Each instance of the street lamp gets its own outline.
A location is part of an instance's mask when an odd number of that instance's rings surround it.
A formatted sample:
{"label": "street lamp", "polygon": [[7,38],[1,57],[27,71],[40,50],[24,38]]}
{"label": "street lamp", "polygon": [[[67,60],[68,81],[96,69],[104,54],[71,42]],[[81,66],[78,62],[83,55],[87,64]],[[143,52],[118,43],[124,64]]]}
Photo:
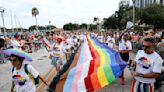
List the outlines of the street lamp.
{"label": "street lamp", "polygon": [[51,31],[51,21],[49,21],[49,31]]}
{"label": "street lamp", "polygon": [[100,29],[99,23],[100,25],[100,19],[98,17],[94,17],[94,21],[92,22],[95,22],[97,29],[98,32]]}
{"label": "street lamp", "polygon": [[115,12],[116,25],[117,29],[119,29],[119,20],[118,22],[119,18],[118,20],[119,14],[118,13],[120,12],[116,11]]}
{"label": "street lamp", "polygon": [[133,4],[133,31],[135,27],[135,1],[137,0],[132,0]]}
{"label": "street lamp", "polygon": [[3,29],[5,35],[5,30],[4,17],[4,8],[2,7],[0,7],[1,17],[2,17]]}

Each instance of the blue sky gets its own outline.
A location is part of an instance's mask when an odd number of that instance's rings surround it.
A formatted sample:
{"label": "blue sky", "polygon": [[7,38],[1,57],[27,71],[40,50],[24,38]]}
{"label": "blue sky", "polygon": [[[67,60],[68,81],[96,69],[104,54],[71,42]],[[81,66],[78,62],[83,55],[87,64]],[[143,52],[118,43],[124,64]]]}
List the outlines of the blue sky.
{"label": "blue sky", "polygon": [[[4,16],[5,14],[5,25],[7,28],[11,28],[12,27],[11,22],[11,14],[12,16],[14,27],[19,27],[19,23],[17,22],[20,22],[21,26],[25,28],[27,28],[31,25],[35,24],[35,21],[31,14],[31,10],[33,7],[37,7],[39,11],[38,20],[38,25],[48,25],[50,20],[51,22],[51,24],[56,26],[60,28],[62,28],[65,23],[73,22],[74,23],[81,23],[83,22],[88,23],[92,23],[94,17],[105,18],[103,17],[108,17],[113,14],[117,9],[118,11],[118,5],[120,0],[0,0],[0,7],[4,7],[5,11]],[[16,20],[17,24],[15,26],[15,21],[14,16],[16,16]],[[2,21],[0,17],[0,26],[2,26]]]}

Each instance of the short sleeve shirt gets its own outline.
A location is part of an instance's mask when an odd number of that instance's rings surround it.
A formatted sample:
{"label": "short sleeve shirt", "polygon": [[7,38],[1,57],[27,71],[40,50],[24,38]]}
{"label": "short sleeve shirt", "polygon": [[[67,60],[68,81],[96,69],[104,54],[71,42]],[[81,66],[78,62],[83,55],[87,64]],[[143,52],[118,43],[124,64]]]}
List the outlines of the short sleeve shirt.
{"label": "short sleeve shirt", "polygon": [[130,41],[129,40],[125,42],[124,40],[123,40],[119,42],[119,50],[132,50],[132,45]]}
{"label": "short sleeve shirt", "polygon": [[[31,78],[30,79],[28,75],[27,75],[25,71],[24,64],[23,64],[21,68],[22,69],[16,70],[15,67],[12,75],[12,79],[15,85],[16,92],[36,92],[36,88],[34,83],[33,82]],[[39,73],[35,70],[37,69],[34,69],[34,67],[30,65],[28,65],[27,67],[28,73],[29,71],[30,75],[31,73],[34,78],[38,77]]]}
{"label": "short sleeve shirt", "polygon": [[21,46],[19,42],[16,40],[12,40],[11,42],[11,46],[13,46],[13,48],[18,49],[20,49],[20,45]]}
{"label": "short sleeve shirt", "polygon": [[97,37],[99,41],[103,43],[103,36],[99,36]]}
{"label": "short sleeve shirt", "polygon": [[[155,52],[151,54],[150,55],[145,53],[144,50],[139,50],[137,53],[135,60],[136,62],[136,72],[144,74],[147,74],[152,72],[157,73],[161,73],[163,60],[162,59],[159,55]],[[141,82],[146,83],[153,83],[155,82],[155,78],[149,78],[135,77],[135,79]]]}

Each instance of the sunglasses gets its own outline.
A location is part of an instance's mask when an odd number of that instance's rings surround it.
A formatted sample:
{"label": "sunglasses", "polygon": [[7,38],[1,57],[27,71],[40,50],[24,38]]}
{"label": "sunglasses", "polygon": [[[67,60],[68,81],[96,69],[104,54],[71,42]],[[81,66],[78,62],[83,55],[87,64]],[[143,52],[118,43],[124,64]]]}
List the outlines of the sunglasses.
{"label": "sunglasses", "polygon": [[8,61],[9,59],[12,63],[13,62],[17,61],[17,59],[13,59],[9,58]]}
{"label": "sunglasses", "polygon": [[143,48],[150,49],[151,46],[142,45]]}

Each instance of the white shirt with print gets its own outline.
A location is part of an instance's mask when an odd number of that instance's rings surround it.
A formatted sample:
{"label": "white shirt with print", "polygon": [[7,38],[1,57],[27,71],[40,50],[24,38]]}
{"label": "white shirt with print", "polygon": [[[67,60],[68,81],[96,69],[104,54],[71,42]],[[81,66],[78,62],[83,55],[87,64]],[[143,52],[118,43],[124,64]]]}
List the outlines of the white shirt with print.
{"label": "white shirt with print", "polygon": [[11,41],[11,46],[13,46],[13,48],[17,49],[21,49],[20,46],[21,46],[19,42],[18,41],[14,39],[14,40]]}
{"label": "white shirt with print", "polygon": [[107,39],[108,46],[111,48],[114,48],[115,44],[115,39],[112,37],[108,36]]}
{"label": "white shirt with print", "polygon": [[119,42],[119,50],[132,50],[132,45],[130,41],[128,39],[126,42],[123,40]]}
{"label": "white shirt with print", "polygon": [[103,36],[99,36],[97,37],[100,42],[103,43],[103,39],[104,37]]}
{"label": "white shirt with print", "polygon": [[[135,60],[136,62],[136,72],[144,74],[153,73],[151,72],[157,73],[161,73],[162,65],[163,62],[161,57],[155,52],[151,54],[150,55],[145,53],[144,50],[139,50],[137,53]],[[138,77],[139,76],[135,77],[136,80],[144,83],[153,83],[155,82],[155,78],[146,78]]]}
{"label": "white shirt with print", "polygon": [[[15,85],[15,88],[16,92],[36,92],[36,87],[31,78],[28,78],[30,77],[26,74],[25,70],[24,65],[24,63],[21,68],[22,69],[16,70],[16,69],[15,67],[12,75],[12,79]],[[27,67],[28,72],[35,78],[37,78],[39,74],[35,68],[34,70],[34,67],[28,64]],[[21,82],[22,85],[20,85]]]}
{"label": "white shirt with print", "polygon": [[61,44],[56,43],[53,48],[57,48],[59,49],[54,49],[50,52],[48,53],[51,55],[56,56],[62,58],[62,60],[65,64],[66,60],[65,59],[65,54],[63,53],[67,50],[65,50],[66,48],[64,46],[64,42],[59,43]]}

